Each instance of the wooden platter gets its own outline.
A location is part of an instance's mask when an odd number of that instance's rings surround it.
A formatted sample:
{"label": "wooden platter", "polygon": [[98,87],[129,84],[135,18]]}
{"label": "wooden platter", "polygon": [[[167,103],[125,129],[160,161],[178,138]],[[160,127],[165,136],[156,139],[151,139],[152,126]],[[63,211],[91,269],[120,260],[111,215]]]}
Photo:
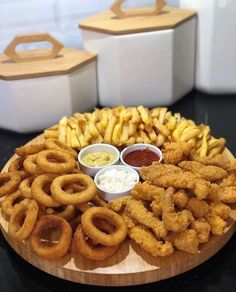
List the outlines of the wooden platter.
{"label": "wooden platter", "polygon": [[[61,259],[50,261],[40,258],[31,252],[28,242],[17,242],[8,235],[8,223],[0,211],[0,228],[5,238],[10,245],[21,257],[34,266],[41,270],[57,277],[75,282],[99,286],[126,286],[150,283],[175,276],[191,269],[199,265],[207,260],[220,250],[231,238],[235,231],[236,210],[232,210],[231,218],[228,222],[228,227],[223,236],[215,236],[211,235],[209,242],[201,245],[199,254],[195,255],[191,255],[183,252],[177,251],[172,255],[164,258],[159,257],[155,258],[146,252],[133,242],[126,240],[116,254],[106,261],[98,262],[89,260],[79,255],[73,255],[73,257],[69,254]],[[27,144],[32,144],[41,143],[43,140],[43,135],[40,135]],[[14,155],[3,168],[2,172],[7,171],[9,164],[17,157]],[[227,149],[224,153],[231,159],[235,158]]]}

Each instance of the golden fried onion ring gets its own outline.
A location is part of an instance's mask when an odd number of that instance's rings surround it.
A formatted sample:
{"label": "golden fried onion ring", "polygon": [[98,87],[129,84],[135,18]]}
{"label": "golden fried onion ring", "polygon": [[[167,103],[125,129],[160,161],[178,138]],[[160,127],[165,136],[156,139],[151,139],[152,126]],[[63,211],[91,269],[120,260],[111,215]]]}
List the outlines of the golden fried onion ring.
{"label": "golden fried onion ring", "polygon": [[[36,201],[28,199],[25,199],[18,204],[16,204],[10,217],[10,219],[8,229],[10,235],[15,239],[19,241],[26,239],[29,236],[33,229],[36,221],[37,219],[39,207]],[[22,221],[23,219],[23,223],[22,225]]]}
{"label": "golden fried onion ring", "polygon": [[26,171],[32,175],[39,175],[43,173],[44,172],[38,165],[36,161],[37,154],[36,154],[28,156],[25,160],[24,159],[23,165]]}
{"label": "golden fried onion ring", "polygon": [[41,169],[47,173],[59,173],[57,174],[67,173],[76,167],[76,162],[74,158],[69,154],[65,152],[57,150],[44,150],[37,154],[36,159],[37,163]]}
{"label": "golden fried onion ring", "polygon": [[97,245],[91,244],[91,243],[89,239],[83,230],[81,224],[79,224],[74,234],[73,244],[74,246],[74,252],[78,252],[88,259],[99,261],[105,260],[109,258],[118,250],[119,246],[120,245],[108,246]]}
{"label": "golden fried onion ring", "polygon": [[15,204],[18,203],[24,199],[25,199],[21,194],[20,190],[18,189],[17,191],[13,192],[13,193],[6,196],[2,202],[2,203],[1,207],[6,216],[10,217],[12,215],[14,207]]}
{"label": "golden fried onion ring", "polygon": [[70,147],[64,144],[60,141],[56,139],[48,138],[50,139],[46,139],[45,143],[45,147],[50,150],[58,150],[66,152],[70,154],[75,158],[77,158],[77,152]]}
{"label": "golden fried onion ring", "polygon": [[[30,239],[30,245],[34,253],[39,256],[46,259],[50,260],[61,257],[67,254],[69,250],[71,244],[72,236],[72,230],[70,224],[63,218],[52,215],[47,215],[40,218],[31,234]],[[46,241],[42,240],[43,233],[53,229],[59,229],[60,233],[60,237],[57,242],[51,245]]]}
{"label": "golden fried onion ring", "polygon": [[[92,207],[87,210],[83,213],[81,217],[81,221],[82,227],[87,236],[96,242],[106,246],[113,246],[119,244],[126,238],[127,234],[127,227],[121,216],[113,211],[105,207]],[[108,233],[104,232],[97,228],[94,222],[97,219],[102,219],[106,221],[111,225],[115,227],[115,231],[112,233],[106,234]]]}
{"label": "golden fried onion ring", "polygon": [[[88,175],[82,174],[66,174],[68,175],[63,175],[56,178],[54,180],[51,185],[51,190],[53,198],[57,201],[63,204],[68,205],[72,204],[75,205],[87,202],[93,199],[93,198],[96,194],[96,186],[92,178],[91,179]],[[69,193],[63,190],[63,187],[69,184],[70,183],[72,183],[81,185],[85,187],[85,189],[81,191],[72,193]]]}
{"label": "golden fried onion ring", "polygon": [[7,173],[0,173],[0,197],[2,197],[12,193],[17,189],[21,181],[21,179],[20,175],[16,172],[11,172]]}
{"label": "golden fried onion ring", "polygon": [[19,184],[19,188],[20,192],[23,197],[31,199],[32,198],[31,187],[32,184],[36,176],[31,176],[29,177],[28,177],[21,181],[20,186]]}
{"label": "golden fried onion ring", "polygon": [[54,199],[51,195],[46,192],[45,188],[48,184],[50,186],[52,182],[55,178],[56,176],[52,174],[42,174],[44,175],[40,175],[34,179],[34,180],[31,187],[31,192],[34,199],[40,204],[47,207],[59,207],[61,204]]}
{"label": "golden fried onion ring", "polygon": [[16,148],[15,151],[17,155],[21,156],[32,155],[37,153],[45,149],[45,148],[44,144],[37,144],[33,145],[27,145],[20,147]]}

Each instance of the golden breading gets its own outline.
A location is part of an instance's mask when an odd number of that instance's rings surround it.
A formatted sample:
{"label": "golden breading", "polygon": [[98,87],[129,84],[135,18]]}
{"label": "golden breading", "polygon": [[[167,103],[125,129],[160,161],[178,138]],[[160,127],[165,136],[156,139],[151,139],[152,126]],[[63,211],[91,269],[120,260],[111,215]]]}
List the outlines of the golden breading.
{"label": "golden breading", "polygon": [[190,198],[186,206],[186,209],[190,211],[191,211],[192,215],[196,218],[200,218],[204,217],[208,214],[209,210],[209,206],[207,202],[203,200],[199,200],[193,197],[191,198]]}
{"label": "golden breading", "polygon": [[175,247],[179,250],[187,252],[193,254],[195,254],[199,252],[198,248],[199,244],[199,241],[198,236],[196,231],[192,229],[187,229],[186,231],[179,233],[172,233],[169,237],[174,247]]}
{"label": "golden breading", "polygon": [[131,239],[132,239],[145,250],[153,255],[154,257],[159,256],[163,257],[171,254],[174,252],[174,248],[170,242],[164,242],[157,240],[157,239],[147,228],[140,226],[134,226],[136,227],[131,228],[128,233]]}
{"label": "golden breading", "polygon": [[203,243],[208,242],[210,234],[210,232],[211,228],[209,223],[203,218],[199,218],[192,223],[190,227],[197,232],[197,236],[198,236],[199,243]]}
{"label": "golden breading", "polygon": [[132,197],[138,200],[152,201],[153,200],[157,198],[155,197],[159,197],[163,195],[165,191],[164,188],[163,188],[153,185],[150,183],[146,181],[142,183],[140,182],[138,182],[131,191],[130,193]]}
{"label": "golden breading", "polygon": [[175,232],[181,232],[185,231],[188,227],[194,220],[194,219],[190,211],[186,210],[180,211],[181,212],[176,212],[174,206],[174,202],[173,198],[174,190],[173,188],[168,188],[165,194],[162,198],[162,219],[164,223],[164,226],[167,230]]}
{"label": "golden breading", "polygon": [[220,236],[224,234],[224,231],[227,225],[227,222],[223,220],[220,216],[213,214],[211,214],[206,217],[208,218],[206,218],[211,227],[211,233],[215,235],[219,235]]}
{"label": "golden breading", "polygon": [[174,192],[173,198],[175,206],[180,209],[184,209],[186,206],[188,202],[188,196],[187,192],[183,189],[179,189],[175,194]]}
{"label": "golden breading", "polygon": [[131,196],[122,196],[124,197],[120,197],[112,200],[108,202],[107,207],[112,210],[116,212],[118,212],[122,211],[127,203],[127,201],[131,199]]}
{"label": "golden breading", "polygon": [[223,219],[225,220],[229,217],[231,212],[231,208],[225,204],[221,202],[212,202],[210,205],[210,210],[211,214],[214,214],[219,216]]}
{"label": "golden breading", "polygon": [[177,165],[180,162],[184,160],[189,156],[192,149],[192,148],[188,143],[183,141],[178,141],[180,142],[166,143],[163,146],[162,153],[163,151],[163,159],[164,163],[169,164]]}

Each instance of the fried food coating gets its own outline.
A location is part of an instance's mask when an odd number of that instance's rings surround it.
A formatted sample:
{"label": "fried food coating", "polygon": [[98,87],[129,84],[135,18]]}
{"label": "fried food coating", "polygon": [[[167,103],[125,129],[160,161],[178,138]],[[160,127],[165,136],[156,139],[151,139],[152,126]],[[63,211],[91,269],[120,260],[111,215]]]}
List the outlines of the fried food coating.
{"label": "fried food coating", "polygon": [[192,149],[190,145],[186,142],[178,141],[180,142],[165,143],[163,146],[162,153],[163,151],[163,161],[167,164],[171,164],[176,165],[180,162],[184,160],[189,156]]}
{"label": "fried food coating", "polygon": [[197,232],[197,236],[198,236],[199,243],[203,243],[208,242],[210,234],[210,232],[211,228],[209,223],[203,218],[199,218],[192,223],[190,227]]}
{"label": "fried food coating", "polygon": [[199,244],[199,241],[198,236],[196,231],[192,229],[187,229],[186,231],[179,233],[172,233],[170,236],[171,241],[174,247],[178,248],[177,249],[188,253],[195,254],[199,252],[198,248]]}
{"label": "fried food coating", "polygon": [[162,187],[173,187],[179,189],[179,188],[184,189],[188,189],[194,192],[198,199],[205,199],[208,195],[211,189],[211,184],[207,181],[198,177],[190,172],[182,170],[181,168],[173,165],[167,164],[154,164],[147,167],[141,167],[141,175],[142,179],[149,181],[153,184]]}
{"label": "fried food coating", "polygon": [[176,212],[174,206],[174,198],[173,200],[174,189],[172,188],[168,188],[165,194],[162,198],[162,217],[164,224],[165,228],[170,231],[177,232],[181,232],[185,231],[188,227],[194,220],[194,219],[190,211],[186,210],[180,211],[181,212]]}
{"label": "fried food coating", "polygon": [[207,202],[203,200],[198,200],[197,198],[191,197],[193,198],[190,198],[186,206],[186,209],[190,211],[191,211],[192,215],[196,218],[200,218],[204,217],[208,214],[209,210],[209,206]]}
{"label": "fried food coating", "polygon": [[175,192],[173,196],[174,204],[175,204],[177,208],[182,209],[184,209],[186,206],[188,202],[188,196],[187,192],[183,189],[179,189],[176,193]]}
{"label": "fried food coating", "polygon": [[136,226],[132,228],[131,228],[128,233],[130,238],[132,239],[145,250],[150,253],[155,257],[159,256],[162,257],[167,256],[173,253],[174,249],[171,243],[169,242],[165,242],[157,240],[153,234],[146,228],[142,226]]}
{"label": "fried food coating", "polygon": [[222,154],[218,154],[215,156],[211,158],[206,156],[205,157],[201,157],[195,153],[191,153],[191,159],[195,161],[199,162],[205,165],[211,165],[223,168],[224,169],[227,171],[229,170],[233,170],[234,169],[234,165],[232,165],[232,164],[226,156],[227,155]]}
{"label": "fried food coating", "polygon": [[156,217],[161,217],[162,215],[162,208],[161,197],[157,198],[154,198],[156,199],[152,201],[150,205],[150,207],[152,210],[152,211]]}
{"label": "fried food coating", "polygon": [[157,197],[161,197],[164,193],[165,192],[164,188],[159,187],[150,183],[146,181],[142,183],[140,182],[138,182],[131,191],[131,193],[130,193],[132,197],[138,200],[152,201],[153,200]]}
{"label": "fried food coating", "polygon": [[236,201],[236,186],[230,186],[228,187],[224,187],[219,190],[219,195],[220,201],[224,202],[225,203],[235,203]]}
{"label": "fried food coating", "polygon": [[236,174],[234,173],[230,173],[227,177],[218,182],[220,187],[236,186]]}
{"label": "fried food coating", "polygon": [[214,214],[211,214],[206,217],[208,218],[206,218],[211,227],[211,233],[215,235],[219,235],[220,236],[224,234],[224,231],[228,223],[219,216]]}
{"label": "fried food coating", "polygon": [[209,165],[205,165],[195,161],[183,161],[179,163],[178,166],[187,171],[189,171],[193,173],[197,176],[203,179],[210,181],[214,181],[219,180],[224,178],[228,175],[226,171],[222,168],[215,166]]}
{"label": "fried food coating", "polygon": [[231,208],[225,204],[221,202],[212,202],[210,205],[210,210],[211,214],[214,214],[219,216],[223,219],[225,220],[229,217],[231,212]]}
{"label": "fried food coating", "polygon": [[164,223],[154,216],[154,214],[148,211],[141,202],[133,199],[129,200],[128,200],[126,205],[125,210],[128,214],[131,217],[137,221],[141,224],[145,225],[147,227],[152,229],[152,230],[158,238],[166,238],[167,234],[167,231],[164,226]]}
{"label": "fried food coating", "polygon": [[122,211],[125,207],[125,206],[127,203],[127,201],[131,199],[131,196],[128,195],[128,196],[119,197],[115,199],[109,201],[107,205],[108,208],[116,212],[118,212]]}

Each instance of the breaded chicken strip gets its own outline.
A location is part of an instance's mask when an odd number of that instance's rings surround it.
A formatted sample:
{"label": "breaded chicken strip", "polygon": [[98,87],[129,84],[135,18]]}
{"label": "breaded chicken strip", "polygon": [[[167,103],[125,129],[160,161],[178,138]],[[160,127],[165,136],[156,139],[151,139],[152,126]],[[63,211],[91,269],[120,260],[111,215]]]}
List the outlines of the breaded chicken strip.
{"label": "breaded chicken strip", "polygon": [[138,182],[131,191],[131,193],[130,193],[132,197],[138,200],[152,201],[153,200],[157,197],[159,198],[165,193],[165,189],[152,184],[146,181],[142,183],[140,182]]}
{"label": "breaded chicken strip", "polygon": [[132,197],[128,195],[128,196],[119,197],[115,199],[109,201],[107,205],[108,208],[116,212],[118,212],[122,211],[125,207],[125,205],[128,203],[126,202],[132,198]]}
{"label": "breaded chicken strip", "polygon": [[208,218],[206,218],[211,227],[211,233],[215,235],[219,235],[220,236],[224,234],[224,231],[227,225],[227,222],[223,220],[220,216],[213,214],[211,214],[206,217]]}
{"label": "breaded chicken strip", "polygon": [[200,178],[210,181],[214,181],[219,180],[224,178],[228,175],[226,171],[222,168],[216,166],[208,165],[207,166],[198,162],[194,161],[183,161],[178,164],[179,168],[180,167],[184,170],[192,172]]}
{"label": "breaded chicken strip", "polygon": [[128,200],[126,205],[125,210],[128,214],[130,216],[140,223],[152,229],[152,230],[158,238],[166,238],[167,234],[167,230],[164,227],[164,225],[162,221],[161,221],[145,208],[141,202],[133,199],[129,200]]}
{"label": "breaded chicken strip", "polygon": [[189,156],[192,149],[190,145],[186,142],[182,142],[178,141],[180,142],[175,142],[169,143],[169,142],[164,144],[162,149],[163,155],[163,161],[167,164],[171,164],[176,165],[180,162],[187,159],[188,155]]}
{"label": "breaded chicken strip", "polygon": [[192,223],[190,227],[197,232],[197,234],[199,242],[200,243],[208,242],[210,234],[210,232],[211,228],[209,223],[203,218],[199,218]]}
{"label": "breaded chicken strip", "polygon": [[208,195],[207,199],[214,201],[220,201],[227,204],[228,203],[236,203],[236,186],[234,186],[222,187],[216,184],[211,184],[211,190],[209,194]]}
{"label": "breaded chicken strip", "polygon": [[220,167],[226,170],[226,171],[235,169],[234,165],[232,165],[232,164],[224,154],[219,154],[212,158],[206,157],[201,157],[199,156],[195,153],[191,153],[191,158],[192,160],[197,161],[205,165],[211,165]]}
{"label": "breaded chicken strip", "polygon": [[207,202],[203,200],[198,200],[197,198],[191,197],[193,198],[190,198],[186,206],[186,209],[190,211],[191,211],[192,215],[196,218],[200,218],[204,217],[208,214],[209,210],[209,206]]}
{"label": "breaded chicken strip", "polygon": [[179,189],[176,193],[174,193],[173,197],[174,203],[177,208],[181,209],[185,208],[187,204],[189,199],[188,196],[187,192],[183,189]]}
{"label": "breaded chicken strip", "polygon": [[203,199],[207,197],[211,189],[211,184],[207,181],[200,178],[190,172],[185,171],[178,167],[173,165],[167,164],[154,164],[147,167],[141,167],[141,175],[142,179],[149,181],[154,184],[161,187],[172,187],[177,188],[188,189],[194,192],[198,199]]}
{"label": "breaded chicken strip", "polygon": [[181,212],[176,212],[174,206],[174,199],[173,201],[174,189],[172,188],[168,188],[165,194],[162,198],[162,219],[164,223],[164,226],[167,230],[175,232],[181,232],[185,231],[188,227],[194,220],[194,219],[190,211],[186,210],[180,211]]}
{"label": "breaded chicken strip", "polygon": [[157,240],[153,234],[146,228],[142,226],[136,226],[132,228],[131,228],[128,233],[129,237],[132,239],[145,250],[150,253],[155,257],[159,256],[162,257],[167,256],[173,253],[174,252],[174,248],[170,242],[165,242]]}
{"label": "breaded chicken strip", "polygon": [[210,210],[211,214],[214,214],[219,216],[223,219],[225,220],[229,217],[231,212],[231,208],[225,204],[221,202],[212,202],[210,205]]}
{"label": "breaded chicken strip", "polygon": [[186,231],[179,233],[172,233],[169,237],[174,247],[178,248],[177,249],[188,253],[195,254],[199,252],[198,248],[199,244],[198,236],[196,231],[192,229],[187,229]]}
{"label": "breaded chicken strip", "polygon": [[222,187],[236,186],[236,173],[230,173],[227,177],[218,182],[219,186]]}

